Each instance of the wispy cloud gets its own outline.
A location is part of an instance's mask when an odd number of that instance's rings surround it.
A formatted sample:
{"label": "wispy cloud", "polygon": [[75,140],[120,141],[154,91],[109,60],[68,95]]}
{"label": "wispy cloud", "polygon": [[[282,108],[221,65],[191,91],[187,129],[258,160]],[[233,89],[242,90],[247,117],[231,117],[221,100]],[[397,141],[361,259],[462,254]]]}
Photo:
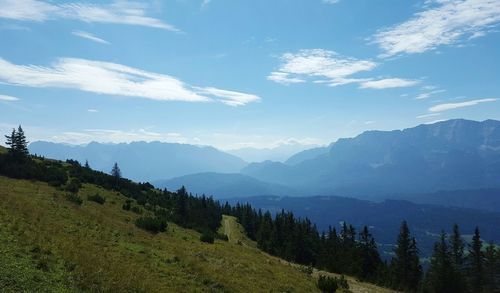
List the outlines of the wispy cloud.
{"label": "wispy cloud", "polygon": [[415,99],[418,100],[426,99],[436,94],[445,92],[445,90],[433,90],[428,92],[422,93],[416,96]]}
{"label": "wispy cloud", "polygon": [[427,118],[434,117],[441,115],[441,113],[432,113],[428,114],[425,114],[419,115],[415,118],[419,119],[423,119]]}
{"label": "wispy cloud", "polygon": [[364,81],[360,83],[360,88],[380,89],[395,88],[408,87],[413,86],[419,83],[419,81],[417,80],[413,80],[397,78],[389,78],[385,79],[373,80]]}
{"label": "wispy cloud", "polygon": [[322,0],[323,3],[330,4],[335,4],[339,2],[341,0]]}
{"label": "wispy cloud", "polygon": [[233,91],[219,89],[211,87],[207,87],[203,88],[196,87],[194,88],[202,94],[213,96],[219,99],[219,101],[227,105],[232,106],[242,106],[252,102],[260,101],[260,97],[255,95],[249,94]]}
{"label": "wispy cloud", "polygon": [[12,101],[16,101],[20,100],[16,97],[5,95],[0,95],[0,101],[6,101],[10,102]]}
{"label": "wispy cloud", "polygon": [[402,54],[420,53],[435,49],[442,45],[448,45],[459,44],[465,40],[485,35],[494,26],[500,22],[500,0],[427,0],[427,10],[417,13],[409,20],[395,26],[383,29],[376,33],[373,38],[373,42],[379,45],[383,52],[382,57],[387,57]]}
{"label": "wispy cloud", "polygon": [[[200,102],[218,101],[233,106],[239,106],[261,99],[254,95],[210,87],[198,87],[187,84],[172,76],[150,72],[114,63],[72,58],[61,58],[48,67],[32,65],[17,65],[0,58],[0,82],[21,86],[38,87],[47,87],[68,88],[101,94],[136,97],[162,101],[177,101]],[[207,96],[214,96],[214,100]]]}
{"label": "wispy cloud", "polygon": [[96,113],[99,111],[96,109],[87,109],[88,112],[92,113]]}
{"label": "wispy cloud", "polygon": [[313,49],[309,50],[301,50],[297,53],[286,53],[281,56],[282,64],[277,71],[272,72],[267,79],[280,83],[286,84],[303,82],[307,79],[314,79],[321,78],[326,79],[325,83],[336,85],[344,84],[352,82],[348,77],[357,73],[374,69],[378,65],[374,62],[369,60],[360,60],[353,58],[341,56],[335,52],[322,49]]}
{"label": "wispy cloud", "polygon": [[72,34],[79,37],[93,41],[99,43],[105,44],[109,44],[109,42],[90,33],[83,31],[73,31]]}
{"label": "wispy cloud", "polygon": [[485,99],[479,99],[462,102],[454,103],[447,103],[436,105],[432,107],[428,108],[430,112],[440,112],[454,109],[472,106],[482,103],[490,102],[494,102],[498,100],[494,98],[487,98]]}
{"label": "wispy cloud", "polygon": [[23,21],[35,21],[40,22],[58,19],[70,19],[93,23],[104,23],[134,25],[150,27],[179,32],[179,29],[170,24],[166,23],[159,19],[147,16],[147,5],[140,2],[135,2],[117,1],[110,4],[104,4],[82,3],[78,2],[57,4],[52,2],[32,0],[0,0],[0,18],[12,19]]}
{"label": "wispy cloud", "polygon": [[267,78],[268,80],[283,84],[303,83],[305,80],[295,77],[290,77],[290,75],[289,73],[281,72],[271,72],[271,73]]}

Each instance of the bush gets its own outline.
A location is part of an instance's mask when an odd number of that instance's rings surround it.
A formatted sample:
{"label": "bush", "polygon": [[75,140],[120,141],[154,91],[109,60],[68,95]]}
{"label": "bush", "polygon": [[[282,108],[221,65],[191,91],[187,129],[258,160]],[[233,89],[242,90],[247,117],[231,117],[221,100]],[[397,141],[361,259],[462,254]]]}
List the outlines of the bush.
{"label": "bush", "polygon": [[65,188],[65,190],[73,193],[78,193],[78,192],[81,187],[81,181],[76,178],[71,178],[69,182],[67,184]]}
{"label": "bush", "polygon": [[142,215],[143,211],[140,207],[136,206],[133,206],[131,209],[131,211],[135,213],[140,215],[141,213]]}
{"label": "bush", "polygon": [[71,202],[76,203],[74,204],[80,205],[84,202],[83,201],[79,195],[72,193],[70,193],[66,195],[66,199]]}
{"label": "bush", "polygon": [[166,231],[167,227],[168,226],[166,221],[162,219],[156,217],[152,217],[146,216],[148,217],[144,217],[138,218],[135,222],[136,226],[142,229],[149,231],[153,233],[157,233]]}
{"label": "bush", "polygon": [[214,242],[214,237],[213,233],[209,231],[204,231],[200,236],[200,240],[203,242],[213,244]]}
{"label": "bush", "polygon": [[127,199],[125,203],[124,205],[123,203],[122,209],[125,210],[129,211],[131,208],[131,202],[133,202],[129,199]]}
{"label": "bush", "polygon": [[218,233],[216,233],[215,236],[215,238],[223,241],[229,241],[228,236],[224,234]]}
{"label": "bush", "polygon": [[340,279],[335,277],[333,278],[326,276],[321,275],[318,280],[317,285],[318,288],[323,292],[333,293],[334,291],[335,293],[338,288],[346,289],[350,289],[349,288],[347,281],[344,277],[343,274],[340,278]]}
{"label": "bush", "polygon": [[105,203],[106,199],[98,194],[96,193],[95,195],[91,195],[86,198],[90,201],[93,201],[102,205],[103,204]]}

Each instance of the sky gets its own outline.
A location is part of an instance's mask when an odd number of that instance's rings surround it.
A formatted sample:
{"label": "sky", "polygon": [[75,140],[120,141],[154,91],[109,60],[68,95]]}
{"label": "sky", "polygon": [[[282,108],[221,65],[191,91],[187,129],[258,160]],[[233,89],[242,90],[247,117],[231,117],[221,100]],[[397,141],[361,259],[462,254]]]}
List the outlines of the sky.
{"label": "sky", "polygon": [[401,129],[453,118],[480,120],[500,118],[500,0],[430,0],[412,1],[390,0],[258,0],[246,1],[222,0],[109,1],[70,1],[0,0],[0,131],[5,134],[21,123],[30,141],[42,140],[83,145],[91,141],[107,142],[158,141],[210,145],[226,150],[246,147],[267,148],[291,144],[308,146],[329,144],[339,138],[356,136],[364,131]]}

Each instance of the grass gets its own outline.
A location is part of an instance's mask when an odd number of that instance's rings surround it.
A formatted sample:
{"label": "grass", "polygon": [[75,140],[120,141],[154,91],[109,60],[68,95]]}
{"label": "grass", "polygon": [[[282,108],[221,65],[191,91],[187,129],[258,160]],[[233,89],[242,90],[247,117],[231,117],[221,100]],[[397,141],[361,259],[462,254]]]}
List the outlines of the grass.
{"label": "grass", "polygon": [[[214,244],[201,243],[198,232],[184,229],[170,222],[166,233],[152,234],[135,227],[134,222],[139,215],[121,209],[126,198],[118,193],[101,189],[92,185],[84,185],[79,194],[84,201],[82,205],[77,205],[66,199],[65,192],[57,190],[44,183],[0,177],[0,278],[0,292],[66,292],[70,291],[135,292],[317,292],[313,278],[293,267],[288,266],[256,249],[229,242],[216,240]],[[86,200],[88,195],[97,193],[107,199],[103,205]]]}
{"label": "grass", "polygon": [[[247,247],[247,249],[256,249],[257,246],[255,242],[247,238],[241,225],[237,223],[237,221],[235,217],[224,215],[219,233],[227,235],[230,243],[235,243]],[[355,293],[394,293],[396,291],[374,285],[369,283],[361,282],[352,277],[345,276],[350,288],[349,291]],[[302,272],[307,272],[306,275],[311,275],[315,281],[322,275],[333,277],[340,277],[340,275],[306,267],[304,266],[288,262],[270,255],[267,255],[269,258],[279,262],[284,265],[292,267]],[[337,292],[342,292],[340,288]],[[312,272],[310,274],[306,271]]]}
{"label": "grass", "polygon": [[[80,205],[68,200],[65,192],[36,181],[16,180],[0,176],[0,292],[79,292],[83,291],[100,292],[317,292],[316,279],[320,272],[307,273],[301,266],[288,263],[258,250],[254,242],[246,238],[243,230],[234,217],[224,216],[220,232],[227,234],[230,241],[215,240],[214,245],[201,242],[199,233],[169,223],[166,233],[153,234],[135,227],[134,223],[137,218],[149,214],[145,209],[142,215],[121,209],[127,199],[119,193],[85,184],[78,193],[84,202]],[[353,292],[391,292],[369,284],[357,282],[351,278],[347,278]],[[90,196],[98,193],[107,200],[103,205],[86,199]]]}
{"label": "grass", "polygon": [[0,146],[0,154],[4,154],[8,152],[7,148],[6,148],[2,146]]}

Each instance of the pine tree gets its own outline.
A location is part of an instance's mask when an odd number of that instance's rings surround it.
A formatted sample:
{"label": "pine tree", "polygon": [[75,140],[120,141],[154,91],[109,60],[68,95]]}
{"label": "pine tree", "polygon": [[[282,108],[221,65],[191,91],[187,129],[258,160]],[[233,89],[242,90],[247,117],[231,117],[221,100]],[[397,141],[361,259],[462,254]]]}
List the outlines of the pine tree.
{"label": "pine tree", "polygon": [[458,224],[454,224],[453,229],[453,233],[451,239],[451,249],[452,259],[455,266],[460,270],[462,269],[464,257],[464,242],[461,237],[459,230]]}
{"label": "pine tree", "polygon": [[117,163],[115,162],[111,171],[111,175],[117,179],[117,180],[121,178],[121,172],[120,168],[119,168]]}
{"label": "pine tree", "polygon": [[470,282],[472,289],[476,292],[481,292],[483,285],[483,263],[484,261],[483,256],[483,252],[481,251],[482,245],[482,241],[480,237],[479,227],[476,227],[475,230],[474,235],[472,239],[472,243],[469,248],[468,263],[468,274],[470,277]]}
{"label": "pine tree", "polygon": [[454,259],[453,253],[447,242],[447,237],[443,230],[441,234],[440,239],[435,245],[433,255],[431,259],[431,265],[426,280],[426,288],[428,292],[443,293],[454,293],[467,292],[466,286],[464,282],[463,278],[455,265],[453,265]]}
{"label": "pine tree", "polygon": [[9,135],[5,135],[6,140],[6,144],[9,148],[9,153],[13,154],[12,153],[15,149],[15,143],[17,135],[16,131],[13,127],[10,137]]}
{"label": "pine tree", "polygon": [[17,132],[15,135],[15,140],[13,141],[15,148],[16,153],[19,158],[24,158],[28,157],[29,153],[27,146],[28,144],[23,130],[21,126],[19,125]]}
{"label": "pine tree", "polygon": [[500,250],[494,245],[490,243],[487,247],[484,253],[484,292],[500,292]]}
{"label": "pine tree", "polygon": [[391,266],[393,273],[393,283],[395,288],[402,290],[413,292],[417,291],[421,280],[422,270],[419,260],[418,254],[418,250],[415,239],[411,238],[409,229],[406,221],[403,221],[400,229],[400,233],[397,240],[397,247],[395,250],[395,256],[392,261]]}
{"label": "pine tree", "polygon": [[90,169],[90,167],[87,159],[85,162],[84,168],[85,166],[86,169]]}

